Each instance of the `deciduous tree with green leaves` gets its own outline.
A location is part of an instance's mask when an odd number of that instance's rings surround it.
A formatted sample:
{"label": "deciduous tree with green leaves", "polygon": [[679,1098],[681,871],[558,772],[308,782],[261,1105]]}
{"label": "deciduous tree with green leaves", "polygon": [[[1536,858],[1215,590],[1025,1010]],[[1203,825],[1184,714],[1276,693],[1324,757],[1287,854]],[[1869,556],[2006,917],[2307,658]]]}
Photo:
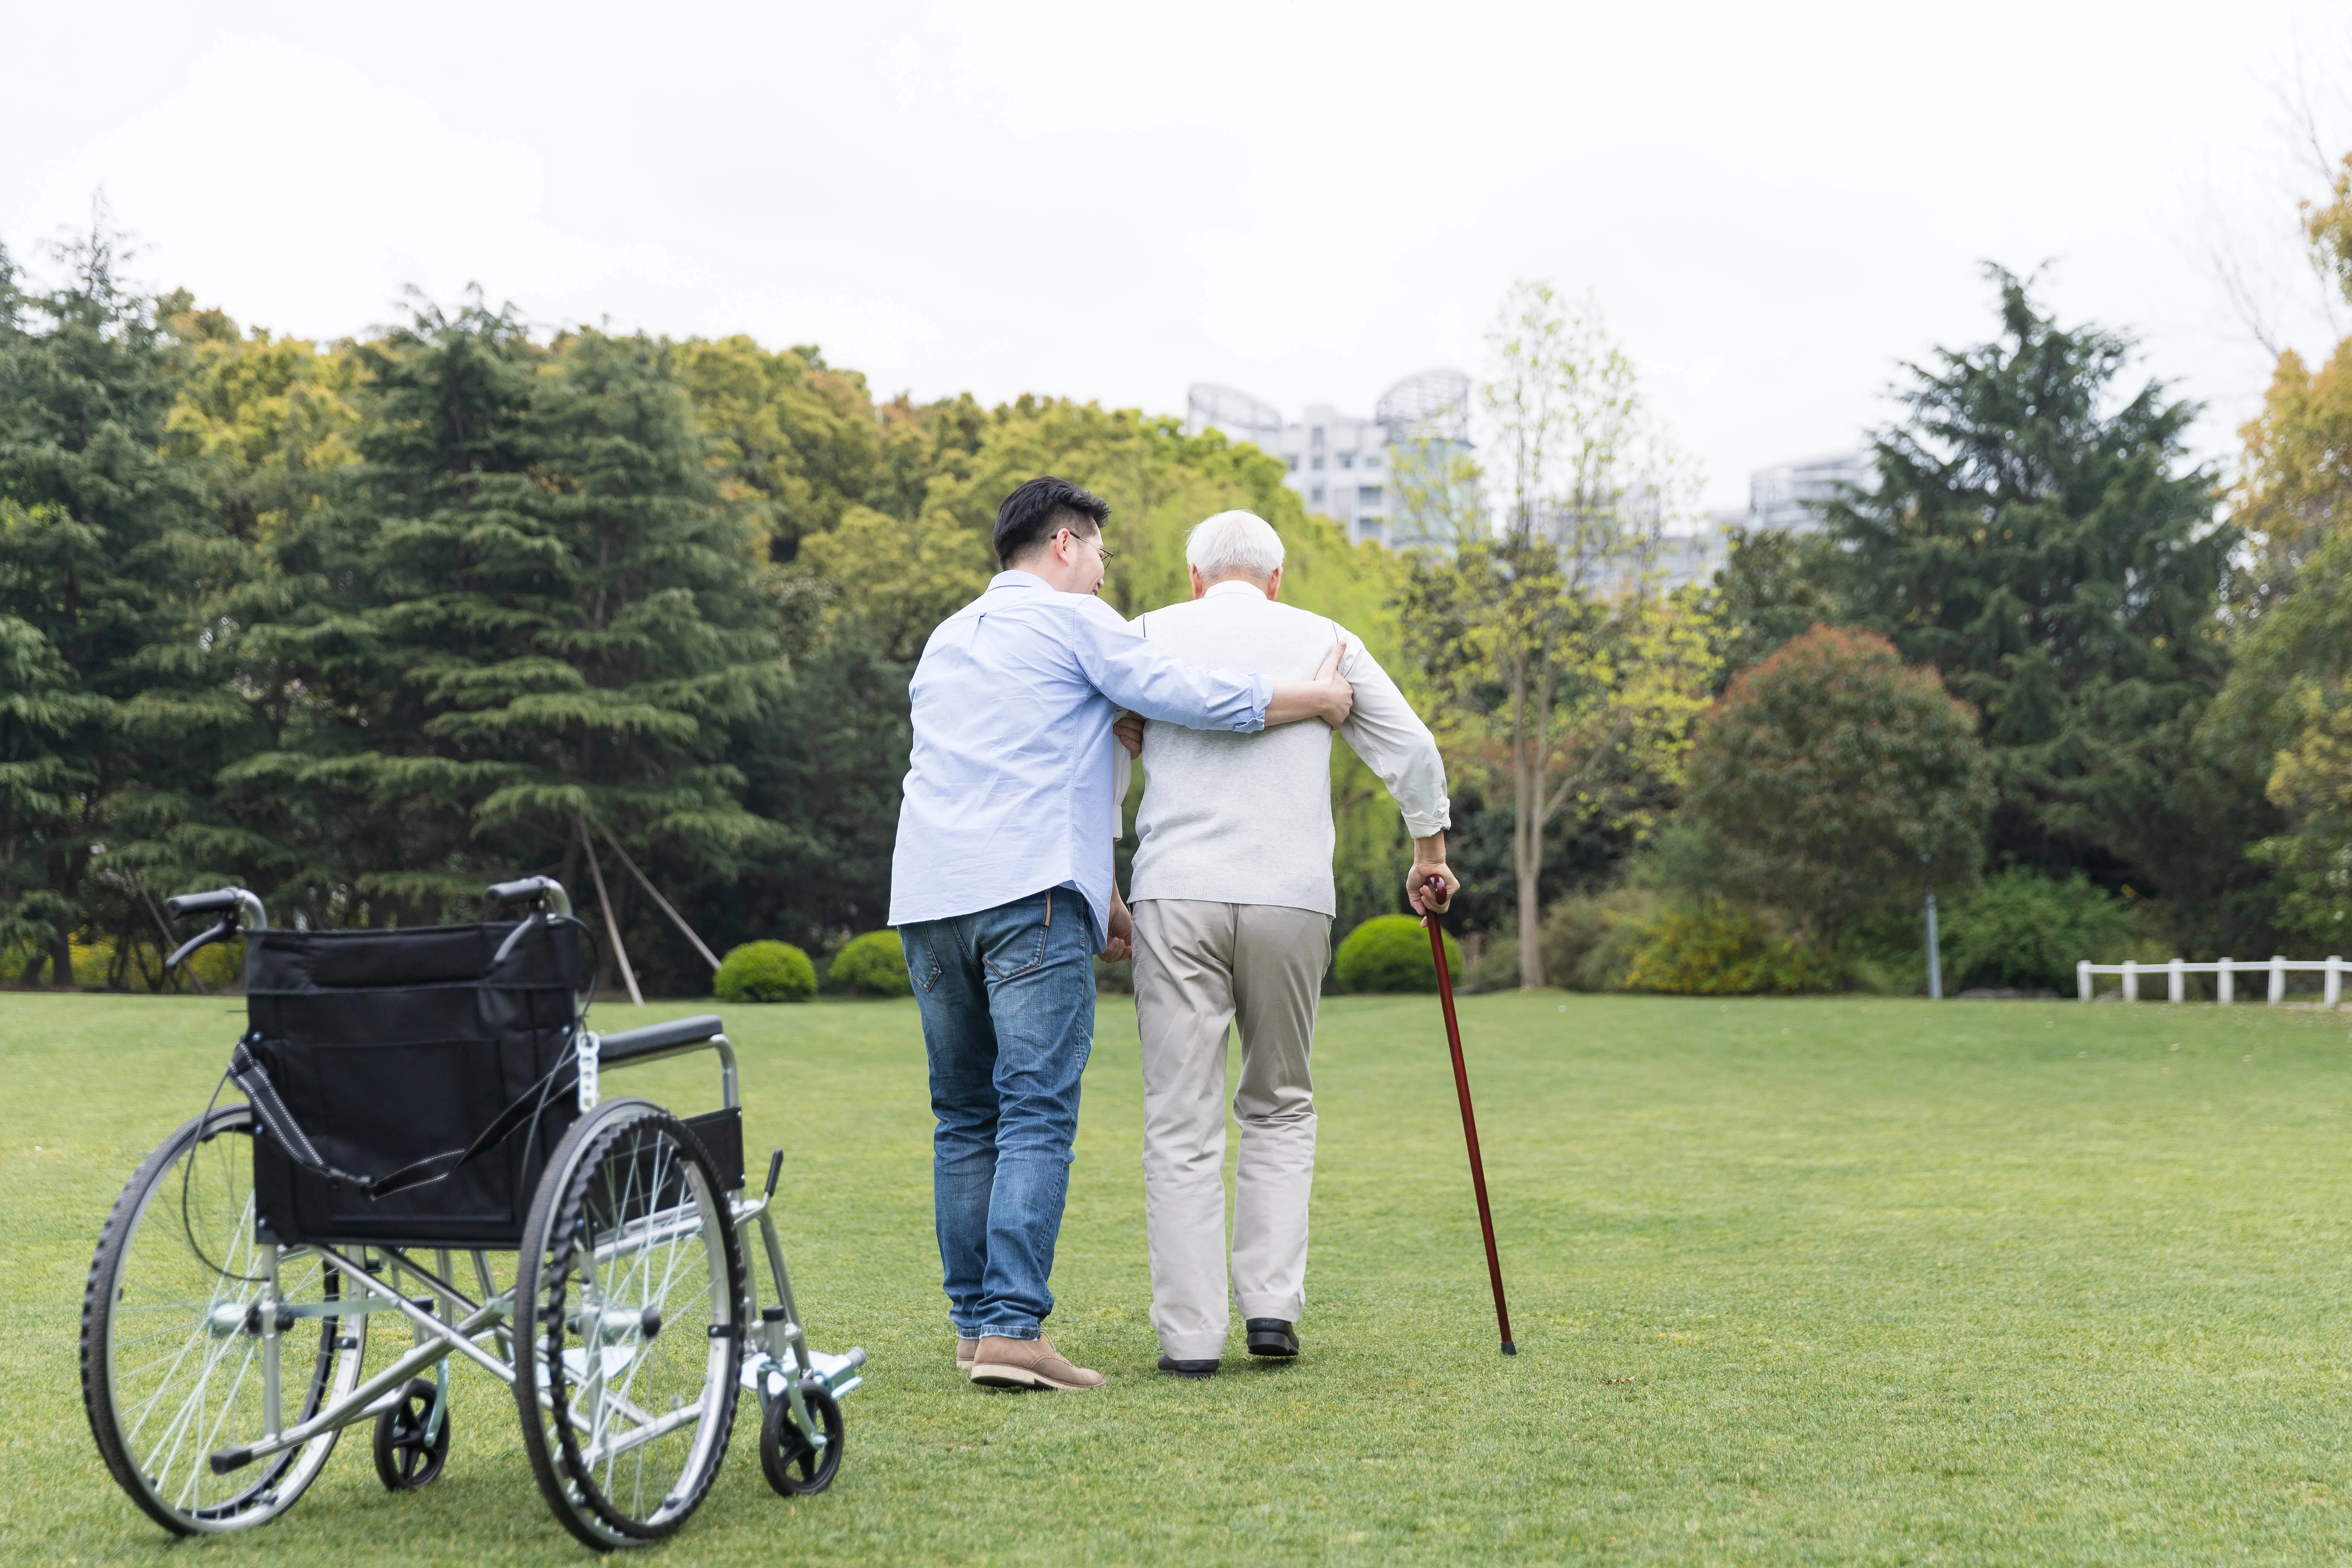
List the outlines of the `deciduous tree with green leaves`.
{"label": "deciduous tree with green leaves", "polygon": [[832,531],[849,507],[867,501],[882,488],[882,429],[861,374],[831,369],[818,347],[804,344],[771,353],[746,335],[712,341],[690,340],[674,350],[676,369],[706,436],[723,500],[750,503],[774,560],[793,560],[803,538]]}
{"label": "deciduous tree with green leaves", "polygon": [[1706,702],[1717,661],[1699,595],[1658,596],[1646,579],[1666,521],[1689,504],[1690,475],[1642,402],[1633,362],[1607,334],[1593,306],[1570,307],[1541,283],[1521,283],[1507,297],[1489,336],[1489,369],[1478,391],[1498,469],[1499,520],[1467,506],[1458,453],[1415,488],[1421,528],[1452,527],[1451,549],[1417,552],[1401,595],[1405,626],[1444,707],[1439,731],[1454,760],[1484,770],[1511,805],[1521,985],[1545,983],[1539,936],[1546,827],[1557,816],[1641,826],[1676,780],[1691,722]]}
{"label": "deciduous tree with green leaves", "polygon": [[[2293,350],[2281,353],[2262,412],[2242,431],[2245,445],[2231,518],[2255,549],[2236,594],[2233,662],[2225,688],[2199,729],[2198,751],[2217,759],[2247,794],[2265,796],[2240,814],[2262,833],[2252,858],[2273,876],[2281,925],[2300,937],[2336,952],[2352,926],[2352,338],[2315,371]],[[2315,263],[2352,298],[2352,158],[2326,203],[2306,205],[2305,216]]]}
{"label": "deciduous tree with green leaves", "polygon": [[1735,678],[1697,727],[1687,773],[1687,808],[1713,827],[1721,850],[1714,878],[1726,891],[1783,910],[1822,944],[1832,947],[1855,921],[1916,900],[1926,885],[1954,892],[1972,885],[1980,867],[1986,818],[1993,804],[1992,764],[1976,736],[1976,717],[1928,667],[1906,667],[1889,640],[1866,631],[1817,626]]}
{"label": "deciduous tree with green leaves", "polygon": [[250,545],[288,526],[296,514],[324,504],[332,473],[357,459],[353,440],[360,417],[352,397],[362,372],[358,347],[347,341],[324,346],[256,328],[247,332],[219,310],[197,310],[182,292],[162,301],[163,317],[184,347],[176,398],[165,423],[165,453],[195,464],[205,477],[210,510],[223,533]]}

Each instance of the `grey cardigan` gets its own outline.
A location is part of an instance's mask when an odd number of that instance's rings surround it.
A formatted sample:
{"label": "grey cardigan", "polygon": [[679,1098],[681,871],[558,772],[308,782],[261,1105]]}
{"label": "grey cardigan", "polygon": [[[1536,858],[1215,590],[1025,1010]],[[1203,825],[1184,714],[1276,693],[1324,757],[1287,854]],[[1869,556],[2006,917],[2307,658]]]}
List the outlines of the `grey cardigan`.
{"label": "grey cardigan", "polygon": [[[1159,899],[1279,905],[1337,913],[1331,865],[1335,838],[1329,790],[1330,730],[1312,720],[1255,733],[1213,732],[1154,721],[1146,725],[1142,763],[1148,782],[1139,816],[1130,901]],[[1272,601],[1246,582],[1213,584],[1202,598],[1150,612],[1132,623],[1148,639],[1191,662],[1214,669],[1255,672],[1276,681],[1311,679],[1336,639],[1349,647],[1339,672],[1354,686],[1354,710],[1339,732],[1395,797],[1411,836],[1424,837],[1451,826],[1444,765],[1433,736],[1359,638],[1325,617]]]}

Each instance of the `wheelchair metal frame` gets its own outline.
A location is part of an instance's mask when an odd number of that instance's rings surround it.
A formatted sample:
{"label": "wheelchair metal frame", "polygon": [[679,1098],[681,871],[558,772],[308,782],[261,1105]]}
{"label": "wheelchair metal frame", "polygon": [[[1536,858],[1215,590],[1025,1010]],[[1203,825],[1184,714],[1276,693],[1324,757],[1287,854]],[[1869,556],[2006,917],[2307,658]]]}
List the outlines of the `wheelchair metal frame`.
{"label": "wheelchair metal frame", "polygon": [[[222,1474],[373,1417],[397,1402],[411,1379],[431,1371],[442,1388],[426,1429],[429,1443],[446,1406],[446,1363],[452,1354],[467,1358],[510,1385],[513,1381],[512,1288],[496,1290],[488,1248],[468,1249],[481,1295],[470,1296],[454,1283],[450,1248],[436,1248],[435,1268],[420,1264],[406,1247],[379,1245],[359,1249],[383,1255],[376,1268],[344,1248],[321,1245],[286,1248],[266,1241],[261,1247],[266,1283],[254,1308],[237,1310],[236,1323],[215,1325],[215,1333],[242,1332],[258,1317],[266,1436],[257,1444],[212,1456],[214,1472]],[[826,1436],[809,1415],[802,1388],[812,1378],[838,1399],[862,1384],[863,1348],[835,1356],[811,1351],[800,1323],[772,1206],[782,1160],[778,1151],[760,1197],[728,1194],[733,1224],[746,1246],[747,1282],[762,1327],[759,1341],[748,1338],[740,1381],[758,1396],[762,1412],[779,1397],[789,1403],[794,1426],[821,1451]],[[417,1346],[305,1421],[283,1425],[280,1334],[301,1316],[365,1317],[396,1311],[415,1329]],[[602,1073],[607,1067],[646,1063],[708,1048],[719,1055],[723,1109],[740,1108],[737,1064],[731,1043],[722,1032],[680,1044],[651,1044],[608,1064],[603,1058],[606,1042],[625,1047],[677,1026],[656,1026],[605,1037],[583,1030],[580,1052],[595,1066],[581,1079],[583,1112],[596,1103]],[[367,1295],[365,1303],[281,1307],[273,1285],[283,1257],[314,1251]],[[749,1234],[756,1224],[774,1289],[772,1306],[761,1308]],[[610,1257],[659,1244],[662,1236],[649,1231],[612,1250]],[[401,1275],[413,1276],[430,1294],[422,1303],[396,1287]],[[649,1441],[670,1428],[657,1420],[630,1435],[631,1443]],[[667,1418],[672,1426],[696,1412],[688,1410]]]}
{"label": "wheelchair metal frame", "polygon": [[[420,1247],[380,1243],[280,1245],[258,1225],[253,1236],[259,1290],[224,1300],[229,1272],[217,1279],[205,1328],[213,1339],[258,1338],[262,1433],[258,1441],[210,1453],[205,1462],[216,1476],[294,1450],[397,1407],[416,1378],[430,1375],[436,1394],[422,1433],[428,1448],[438,1436],[448,1408],[448,1363],[462,1357],[512,1386],[518,1373],[516,1282],[499,1289],[491,1267],[492,1247],[432,1247],[429,1266]],[[782,1401],[793,1426],[820,1458],[830,1439],[804,1396],[814,1388],[838,1399],[862,1384],[863,1348],[831,1355],[811,1350],[801,1324],[773,1213],[783,1152],[772,1155],[763,1192],[747,1197],[745,1184],[720,1194],[742,1253],[744,1301],[757,1321],[743,1321],[740,1386],[755,1394],[763,1418]],[[604,1072],[709,1050],[718,1056],[722,1109],[740,1110],[737,1056],[717,1016],[709,1015],[602,1035],[583,1027],[588,997],[581,996],[574,1016],[577,1092],[583,1115],[598,1104]],[[357,1370],[315,1385],[321,1406],[289,1423],[284,1406],[284,1338],[303,1318],[336,1319],[331,1352],[349,1370],[364,1367],[369,1319],[387,1312],[404,1318],[415,1335],[414,1346],[337,1396],[331,1386]],[[171,900],[174,914],[219,911],[224,919],[173,955],[174,964],[205,942],[268,927],[260,899],[239,888]],[[616,1436],[595,1431],[575,1407],[567,1417],[591,1445],[586,1457],[600,1463],[704,1415],[702,1405],[689,1405],[658,1415],[631,1407],[632,1429]],[[341,1293],[324,1301],[288,1302],[279,1294],[280,1269],[305,1256],[319,1259],[341,1279]],[[570,900],[551,879],[533,878],[490,889],[495,902],[530,901],[543,917],[571,918]],[[618,1235],[594,1248],[599,1267],[674,1241],[675,1223]],[[756,1226],[773,1299],[762,1307],[752,1233]],[[452,1258],[461,1251],[469,1257],[475,1289],[461,1288]],[[328,1352],[308,1346],[295,1352],[305,1360]]]}

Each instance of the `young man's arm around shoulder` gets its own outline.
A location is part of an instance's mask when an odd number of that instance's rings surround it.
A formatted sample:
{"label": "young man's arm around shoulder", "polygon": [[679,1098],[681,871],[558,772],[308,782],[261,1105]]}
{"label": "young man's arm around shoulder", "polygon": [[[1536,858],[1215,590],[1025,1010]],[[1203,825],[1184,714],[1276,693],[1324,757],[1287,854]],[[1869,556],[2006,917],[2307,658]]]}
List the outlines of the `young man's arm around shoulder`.
{"label": "young man's arm around shoulder", "polygon": [[1076,649],[1088,679],[1111,700],[1145,717],[1176,722],[1189,728],[1247,731],[1316,718],[1336,729],[1345,722],[1352,708],[1352,689],[1337,672],[1345,649],[1335,649],[1311,681],[1268,682],[1265,678],[1208,670],[1188,663],[1157,647],[1098,599],[1075,597],[1071,609],[1087,630],[1076,639]]}

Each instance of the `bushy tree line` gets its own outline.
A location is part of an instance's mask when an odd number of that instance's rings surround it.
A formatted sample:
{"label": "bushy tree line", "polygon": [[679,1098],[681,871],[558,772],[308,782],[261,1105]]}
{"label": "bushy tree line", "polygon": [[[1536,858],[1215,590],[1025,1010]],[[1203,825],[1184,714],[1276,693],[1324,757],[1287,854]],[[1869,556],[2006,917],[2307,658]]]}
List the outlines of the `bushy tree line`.
{"label": "bushy tree line", "polygon": [[[2352,369],[2285,357],[2232,480],[2185,458],[2192,406],[2135,374],[2126,336],[2052,319],[2026,280],[1994,268],[1995,332],[1905,369],[1865,485],[1827,507],[1817,532],[1741,536],[1713,584],[1660,592],[1656,552],[1695,491],[1598,311],[1522,284],[1497,313],[1474,452],[1434,436],[1400,448],[1401,532],[1437,546],[1392,555],[1305,514],[1275,458],[1160,419],[1061,400],[883,399],[814,348],[534,329],[475,297],[356,342],[289,341],[130,284],[105,233],[59,253],[38,283],[0,252],[0,981],[127,984],[152,974],[162,893],[233,879],[258,888],[285,919],[352,926],[465,918],[489,879],[540,868],[593,897],[592,848],[626,943],[655,990],[702,990],[709,970],[637,880],[642,870],[715,950],[775,938],[823,955],[881,921],[906,742],[906,679],[929,631],[988,580],[996,501],[1030,474],[1058,471],[1111,500],[1118,545],[1105,595],[1130,615],[1184,595],[1184,530],[1231,505],[1266,515],[1290,547],[1286,595],[1355,627],[1433,714],[1455,785],[1454,862],[1472,881],[1455,923],[1486,942],[1481,978],[1693,990],[1918,982],[1918,898],[1938,889],[1959,983],[2046,984],[2086,944],[2256,953],[2286,941],[2336,946],[2352,894]],[[1341,750],[1334,770],[1343,928],[1394,910],[1406,846],[1379,783]],[[2352,288],[2352,174],[2309,216],[2316,255]]]}
{"label": "bushy tree line", "polygon": [[[1727,684],[1695,729],[1685,798],[1662,835],[1619,868],[1633,886],[1559,907],[1544,937],[1587,982],[1706,990],[1688,974],[1698,935],[1761,963],[1772,939],[1797,944],[1843,976],[1919,984],[1920,898],[1932,886],[1945,900],[1948,970],[1961,984],[2063,984],[2077,958],[2270,952],[2284,942],[2339,950],[2352,898],[2352,470],[2347,346],[2316,373],[2285,354],[2233,480],[2186,460],[2181,439],[2197,409],[2131,373],[2131,341],[2114,331],[2061,324],[2035,305],[2029,281],[1993,268],[2000,326],[1992,340],[1905,369],[1895,420],[1873,437],[1871,480],[1825,506],[1818,531],[1738,536],[1713,599]],[[2350,172],[2310,223],[2318,255],[2352,288]]]}
{"label": "bushy tree line", "polygon": [[[2286,353],[2233,474],[2189,461],[2182,441],[2198,408],[2135,372],[2128,335],[2057,321],[2036,302],[2032,281],[1993,267],[1997,330],[1982,343],[1941,351],[1898,374],[1892,420],[1871,436],[1869,479],[1825,505],[1812,531],[1738,533],[1708,593],[1644,595],[1638,528],[1628,530],[1622,498],[1570,489],[1529,510],[1517,482],[1485,485],[1512,516],[1483,520],[1450,561],[1423,560],[1408,585],[1435,691],[1445,700],[1466,793],[1509,798],[1518,908],[1477,911],[1517,940],[1490,946],[1478,978],[1696,991],[1924,984],[1921,900],[1933,888],[1944,907],[1948,975],[1958,984],[2063,984],[2076,959],[2340,950],[2352,897],[2352,342],[2317,370]],[[1704,712],[1656,705],[1644,754],[1613,753],[1575,834],[1547,836],[1538,759],[1573,768],[1590,669],[1682,693],[1701,670],[1714,681]],[[1592,397],[1548,426],[1524,394],[1525,344],[1545,337],[1524,301],[1500,317],[1487,390],[1560,450],[1606,448],[1637,399]],[[2352,162],[2332,196],[2306,211],[2316,261],[2352,293]],[[1572,582],[1597,526],[1615,525],[1615,550],[1597,592]],[[1613,350],[1568,367],[1571,394],[1615,387]],[[1677,669],[1643,642],[1668,626],[1708,645]],[[1496,824],[1473,815],[1464,854],[1503,872]],[[1524,440],[1489,441],[1479,458],[1527,468]],[[1552,873],[1536,921],[1529,849]]]}
{"label": "bushy tree line", "polygon": [[[2262,414],[2245,427],[2246,458],[2231,502],[2251,552],[2233,585],[2234,666],[2198,735],[2238,795],[2269,807],[2251,858],[2270,872],[2279,926],[2301,942],[2340,951],[2352,916],[2352,338],[2315,370],[2292,350],[2281,355]],[[2352,157],[2347,157],[2328,200],[2305,209],[2315,262],[2352,300]]]}
{"label": "bushy tree line", "polygon": [[[1108,595],[1129,614],[1183,595],[1182,530],[1211,510],[1247,505],[1271,519],[1290,544],[1289,596],[1349,622],[1395,663],[1391,562],[1304,516],[1274,458],[1135,414],[1056,401],[883,400],[811,346],[771,352],[745,338],[677,342],[583,329],[547,333],[476,297],[357,342],[288,341],[127,282],[114,239],[101,232],[58,255],[40,283],[0,252],[0,982],[93,985],[152,980],[163,895],[233,879],[260,890],[279,920],[341,927],[469,919],[488,880],[544,869],[592,902],[591,845],[630,952],[654,990],[705,991],[709,971],[625,866],[633,861],[714,950],[775,937],[823,952],[882,921],[906,742],[907,677],[929,630],[993,573],[988,530],[1002,494],[1035,471],[1059,471],[1111,499],[1121,541]],[[1391,909],[1406,846],[1371,777],[1349,762],[1338,771],[1350,915]]]}

